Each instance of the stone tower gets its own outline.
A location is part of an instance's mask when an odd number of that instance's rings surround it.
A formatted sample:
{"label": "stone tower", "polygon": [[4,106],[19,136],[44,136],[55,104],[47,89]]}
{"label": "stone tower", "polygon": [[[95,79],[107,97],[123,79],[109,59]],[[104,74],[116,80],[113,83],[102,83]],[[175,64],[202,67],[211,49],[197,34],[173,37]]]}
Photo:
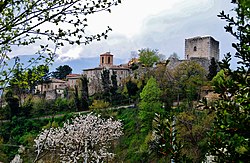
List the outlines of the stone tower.
{"label": "stone tower", "polygon": [[196,37],[185,39],[185,59],[189,60],[193,58],[201,58],[210,60],[213,56],[217,62],[219,59],[219,41],[215,40],[213,37],[209,36],[202,37],[198,36],[199,37]]}
{"label": "stone tower", "polygon": [[106,52],[106,53],[100,55],[100,67],[112,67],[113,65],[113,56],[110,52]]}

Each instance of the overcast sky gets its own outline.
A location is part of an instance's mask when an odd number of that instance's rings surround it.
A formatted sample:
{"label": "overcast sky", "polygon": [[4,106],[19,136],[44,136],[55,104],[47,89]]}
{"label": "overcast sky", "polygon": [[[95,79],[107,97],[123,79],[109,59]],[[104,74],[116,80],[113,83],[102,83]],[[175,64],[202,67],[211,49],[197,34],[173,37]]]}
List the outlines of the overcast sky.
{"label": "overcast sky", "polygon": [[98,42],[94,42],[89,45],[73,46],[74,47],[65,46],[58,52],[61,58],[69,57],[73,59],[76,59],[80,57],[96,57],[103,53],[109,51],[117,58],[121,58],[125,61],[130,60],[132,51],[137,51],[142,48],[158,49],[160,53],[167,57],[174,52],[178,54],[180,58],[184,58],[184,39],[187,38],[198,36],[210,35],[220,42],[220,55],[222,59],[224,54],[230,51],[232,52],[231,44],[234,40],[231,35],[225,32],[224,28],[225,22],[217,17],[218,13],[222,10],[230,13],[233,6],[231,5],[230,0],[149,0],[122,0],[122,3],[111,8],[112,12],[101,12],[88,16],[89,32],[94,33],[105,31],[107,26],[110,26],[112,29],[107,40],[103,40]]}

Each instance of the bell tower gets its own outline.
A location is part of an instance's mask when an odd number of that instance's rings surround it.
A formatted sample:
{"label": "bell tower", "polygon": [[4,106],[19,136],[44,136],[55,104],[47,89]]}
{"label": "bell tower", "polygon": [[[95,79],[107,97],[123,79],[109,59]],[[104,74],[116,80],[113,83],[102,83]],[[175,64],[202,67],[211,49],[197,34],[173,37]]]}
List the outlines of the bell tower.
{"label": "bell tower", "polygon": [[106,52],[106,53],[100,55],[100,67],[112,67],[113,65],[113,56],[110,52]]}

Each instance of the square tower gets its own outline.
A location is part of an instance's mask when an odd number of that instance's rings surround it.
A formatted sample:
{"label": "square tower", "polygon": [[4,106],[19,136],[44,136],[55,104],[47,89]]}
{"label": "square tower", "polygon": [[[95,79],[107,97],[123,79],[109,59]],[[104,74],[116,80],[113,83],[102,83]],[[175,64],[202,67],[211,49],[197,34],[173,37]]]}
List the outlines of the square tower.
{"label": "square tower", "polygon": [[100,67],[112,67],[113,65],[113,56],[110,52],[106,52],[106,53],[100,55]]}
{"label": "square tower", "polygon": [[185,59],[190,60],[188,59],[195,58],[205,58],[209,60],[214,57],[217,62],[219,59],[219,41],[215,40],[213,37],[209,36],[202,37],[198,36],[199,37],[196,37],[185,39]]}

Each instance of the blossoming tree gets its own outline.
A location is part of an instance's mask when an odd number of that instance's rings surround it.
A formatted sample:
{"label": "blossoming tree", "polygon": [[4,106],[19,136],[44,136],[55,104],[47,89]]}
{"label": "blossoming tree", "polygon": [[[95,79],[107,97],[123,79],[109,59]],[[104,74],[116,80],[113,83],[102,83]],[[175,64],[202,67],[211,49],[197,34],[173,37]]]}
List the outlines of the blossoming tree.
{"label": "blossoming tree", "polygon": [[41,132],[34,141],[35,141],[37,156],[34,162],[40,159],[47,152],[54,153],[59,156],[61,162],[77,162],[81,161],[88,162],[101,162],[105,159],[112,159],[114,155],[110,150],[110,147],[113,141],[119,138],[123,134],[122,129],[122,123],[111,118],[107,119],[102,119],[99,115],[97,116],[91,113],[87,115],[80,115],[64,123],[63,127],[46,129]]}

